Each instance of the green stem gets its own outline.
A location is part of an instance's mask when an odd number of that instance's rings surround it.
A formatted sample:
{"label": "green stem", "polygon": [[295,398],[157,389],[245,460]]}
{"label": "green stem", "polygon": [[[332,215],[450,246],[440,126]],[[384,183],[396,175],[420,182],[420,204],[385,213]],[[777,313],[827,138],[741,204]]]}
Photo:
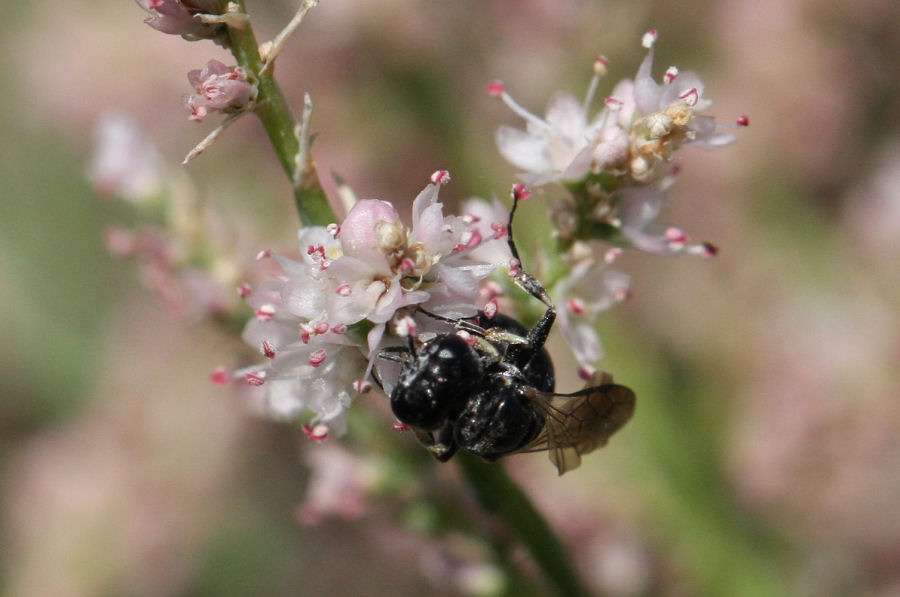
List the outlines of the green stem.
{"label": "green stem", "polygon": [[[258,89],[255,112],[267,133],[284,171],[292,182],[297,210],[303,224],[324,226],[337,220],[321,187],[311,160],[306,164],[298,164],[298,155],[300,151],[300,141],[297,135],[298,123],[275,78],[271,66],[260,75],[264,64],[259,53],[257,41],[251,25],[248,19],[242,28],[229,27],[228,32],[232,52],[239,65],[256,76]],[[244,0],[232,0],[245,13]],[[229,0],[220,0],[223,11]]]}
{"label": "green stem", "polygon": [[505,522],[508,527],[524,544],[550,584],[554,586],[559,595],[567,597],[589,596],[590,592],[584,587],[574,569],[567,551],[549,525],[500,463],[487,463],[471,455],[460,452],[456,458],[465,477],[475,492],[477,498],[485,509]]}

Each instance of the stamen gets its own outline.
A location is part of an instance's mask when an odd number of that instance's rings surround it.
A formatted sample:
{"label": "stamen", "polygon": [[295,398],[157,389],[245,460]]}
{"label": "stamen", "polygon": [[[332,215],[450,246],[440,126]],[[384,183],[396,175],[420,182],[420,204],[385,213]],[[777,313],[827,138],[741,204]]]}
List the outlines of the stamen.
{"label": "stamen", "polygon": [[262,260],[270,257],[271,255],[271,251],[267,249],[266,250],[262,250],[257,253],[256,258],[257,262]]}
{"label": "stamen", "polygon": [[264,304],[257,309],[255,313],[256,317],[261,321],[267,321],[273,318],[276,313],[275,307],[270,304]]}
{"label": "stamen", "polygon": [[276,351],[274,346],[267,340],[263,340],[261,347],[261,352],[268,358],[272,359],[276,355]]}
{"label": "stamen", "polygon": [[245,298],[250,295],[252,291],[252,287],[247,283],[243,283],[237,287],[237,292],[240,298]]}
{"label": "stamen", "polygon": [[623,253],[623,249],[615,247],[606,251],[604,255],[604,262],[607,264],[611,264],[617,260]]}
{"label": "stamen", "polygon": [[231,377],[229,373],[226,368],[220,366],[216,368],[210,376],[210,380],[214,383],[220,385],[226,385],[231,381]]}
{"label": "stamen", "polygon": [[698,103],[699,99],[699,91],[695,88],[691,88],[679,95],[679,99],[681,99],[689,106],[694,106]]}
{"label": "stamen", "polygon": [[450,175],[449,171],[445,170],[440,170],[433,173],[430,178],[431,182],[435,184],[445,185],[450,182]]}
{"label": "stamen", "polygon": [[593,378],[597,371],[596,369],[588,365],[584,365],[578,369],[578,376],[585,381],[589,381]]}
{"label": "stamen", "polygon": [[567,308],[575,315],[580,315],[584,314],[585,310],[585,304],[583,300],[579,298],[571,298],[566,303]]}
{"label": "stamen", "polygon": [[642,36],[642,40],[641,42],[643,47],[649,49],[653,47],[658,38],[658,31],[654,29],[651,29]]}
{"label": "stamen", "polygon": [[679,73],[678,68],[674,66],[670,66],[666,71],[664,75],[664,83],[670,84],[678,77]]}
{"label": "stamen", "polygon": [[327,351],[324,349],[317,349],[311,353],[308,361],[311,366],[315,367],[319,367],[325,360],[327,356]]}
{"label": "stamen", "polygon": [[250,385],[255,386],[262,386],[265,382],[265,371],[258,371],[245,374],[244,377],[245,381]]}
{"label": "stamen", "polygon": [[391,426],[394,431],[401,432],[405,432],[410,430],[410,427],[404,424],[399,422],[394,422]]}
{"label": "stamen", "polygon": [[749,126],[749,117],[746,115],[741,115],[736,121],[736,125],[744,127]]}
{"label": "stamen", "polygon": [[482,243],[483,239],[481,233],[476,229],[466,231],[462,237],[461,241],[458,245],[454,247],[453,251],[458,252],[462,250],[478,247]]}
{"label": "stamen", "polygon": [[603,55],[598,55],[595,59],[593,65],[594,75],[592,78],[583,103],[583,109],[586,115],[590,107],[593,103],[601,78],[607,74],[609,63],[609,59]]}
{"label": "stamen", "polygon": [[305,424],[301,426],[302,431],[306,434],[308,438],[316,442],[320,442],[326,439],[328,435],[328,427],[323,424],[318,424],[313,427],[309,425]]}
{"label": "stamen", "polygon": [[502,82],[498,80],[494,80],[487,85],[486,89],[488,93],[491,97],[499,99],[506,91],[506,87]]}
{"label": "stamen", "polygon": [[485,304],[483,311],[484,315],[487,319],[493,319],[499,311],[499,304],[496,298],[493,298]]}

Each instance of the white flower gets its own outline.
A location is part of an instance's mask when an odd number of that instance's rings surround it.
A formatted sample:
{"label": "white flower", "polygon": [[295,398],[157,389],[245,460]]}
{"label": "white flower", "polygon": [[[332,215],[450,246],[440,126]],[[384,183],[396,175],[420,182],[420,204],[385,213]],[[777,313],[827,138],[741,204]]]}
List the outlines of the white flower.
{"label": "white flower", "polygon": [[641,64],[630,90],[630,96],[624,99],[623,117],[633,121],[630,133],[632,140],[632,152],[631,172],[634,179],[640,182],[656,180],[664,176],[673,157],[673,152],[685,143],[705,149],[713,149],[727,145],[735,140],[735,136],[718,130],[714,118],[698,114],[713,103],[703,95],[705,87],[699,76],[693,71],[680,72],[676,67],[669,67],[663,77],[662,83],[657,83],[652,76],[654,52],[653,47],[658,34],[653,30],[644,35],[643,44],[649,51]]}
{"label": "white flower", "polygon": [[[246,296],[256,315],[244,330],[244,339],[271,359],[266,365],[237,372],[252,385],[266,386],[265,407],[276,417],[294,419],[307,409],[314,413],[312,425],[326,423],[331,430],[342,431],[344,413],[353,396],[368,386],[366,379],[390,322],[402,308],[417,306],[448,318],[472,317],[479,311],[479,285],[497,266],[471,257],[483,239],[465,218],[443,215],[442,204],[438,202],[439,185],[450,178],[441,171],[413,202],[412,227],[406,228],[392,204],[377,199],[357,201],[340,226],[302,228],[298,236],[302,258],[298,261],[276,256],[284,275]],[[368,328],[365,340],[358,333]]]}
{"label": "white flower", "polygon": [[616,214],[619,230],[628,244],[645,251],[660,255],[669,255],[679,253],[687,253],[709,257],[714,256],[718,250],[715,246],[709,243],[692,243],[690,238],[682,229],[672,226],[663,226],[654,221],[669,197],[667,190],[663,188],[643,187],[628,187],[617,192],[618,204]]}
{"label": "white flower", "polygon": [[104,115],[97,126],[95,150],[89,169],[89,177],[95,190],[101,194],[117,196],[136,203],[149,200],[159,195],[164,189],[165,174],[161,156],[151,141],[145,137],[133,120],[123,114],[109,113]]}
{"label": "white flower", "polygon": [[601,261],[590,257],[575,264],[569,275],[558,283],[553,290],[553,294],[559,306],[557,319],[561,333],[581,366],[581,371],[588,377],[593,371],[592,364],[604,357],[599,337],[594,326],[598,315],[629,296],[630,277],[626,274],[615,270],[608,269],[608,265],[618,256],[620,249],[610,249]]}
{"label": "white flower", "polygon": [[[540,118],[521,107],[506,91],[502,83],[494,82],[489,87],[490,93],[501,99],[517,114],[526,120],[526,131],[503,125],[498,129],[496,138],[500,152],[509,162],[526,171],[519,176],[528,184],[534,186],[556,181],[567,182],[582,180],[589,172],[597,145],[601,145],[599,152],[605,166],[614,167],[626,162],[628,150],[628,137],[617,125],[617,105],[606,106],[591,122],[587,116],[602,70],[595,67],[595,77],[584,103],[566,92],[557,92],[549,102],[545,119]],[[599,57],[596,64],[605,64],[605,58]]]}

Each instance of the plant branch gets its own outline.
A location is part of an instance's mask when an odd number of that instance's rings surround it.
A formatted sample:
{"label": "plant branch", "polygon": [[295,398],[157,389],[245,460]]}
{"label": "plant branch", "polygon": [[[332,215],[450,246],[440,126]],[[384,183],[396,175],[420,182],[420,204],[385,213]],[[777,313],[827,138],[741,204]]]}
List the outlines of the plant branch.
{"label": "plant branch", "polygon": [[[271,68],[267,69],[260,55],[256,38],[251,24],[248,20],[239,28],[229,26],[228,32],[232,53],[239,64],[257,77],[258,90],[255,111],[267,133],[281,165],[291,181],[299,215],[303,225],[315,225],[324,226],[335,221],[335,216],[319,184],[314,164],[307,151],[301,156],[301,139],[307,136],[309,131],[298,125],[293,113],[273,75]],[[233,0],[241,12],[245,12],[244,0]],[[219,0],[224,11],[229,3],[227,0]]]}
{"label": "plant branch", "polygon": [[583,585],[572,566],[568,553],[550,526],[526,495],[509,475],[501,463],[487,463],[473,456],[460,452],[456,459],[467,481],[473,489],[480,504],[488,511],[503,521],[525,546],[549,583],[554,587],[559,595],[566,597],[587,597],[591,594]]}

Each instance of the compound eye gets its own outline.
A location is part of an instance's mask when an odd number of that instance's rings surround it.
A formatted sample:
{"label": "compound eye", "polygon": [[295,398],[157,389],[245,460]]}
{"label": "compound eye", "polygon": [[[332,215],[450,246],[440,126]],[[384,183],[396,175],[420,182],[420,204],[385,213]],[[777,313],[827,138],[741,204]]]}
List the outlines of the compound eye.
{"label": "compound eye", "polygon": [[414,362],[409,363],[403,370],[391,396],[391,406],[395,416],[403,423],[425,430],[435,430],[462,411],[474,388],[483,376],[483,368],[477,354],[465,340],[454,334],[448,334],[438,337],[427,343]]}

